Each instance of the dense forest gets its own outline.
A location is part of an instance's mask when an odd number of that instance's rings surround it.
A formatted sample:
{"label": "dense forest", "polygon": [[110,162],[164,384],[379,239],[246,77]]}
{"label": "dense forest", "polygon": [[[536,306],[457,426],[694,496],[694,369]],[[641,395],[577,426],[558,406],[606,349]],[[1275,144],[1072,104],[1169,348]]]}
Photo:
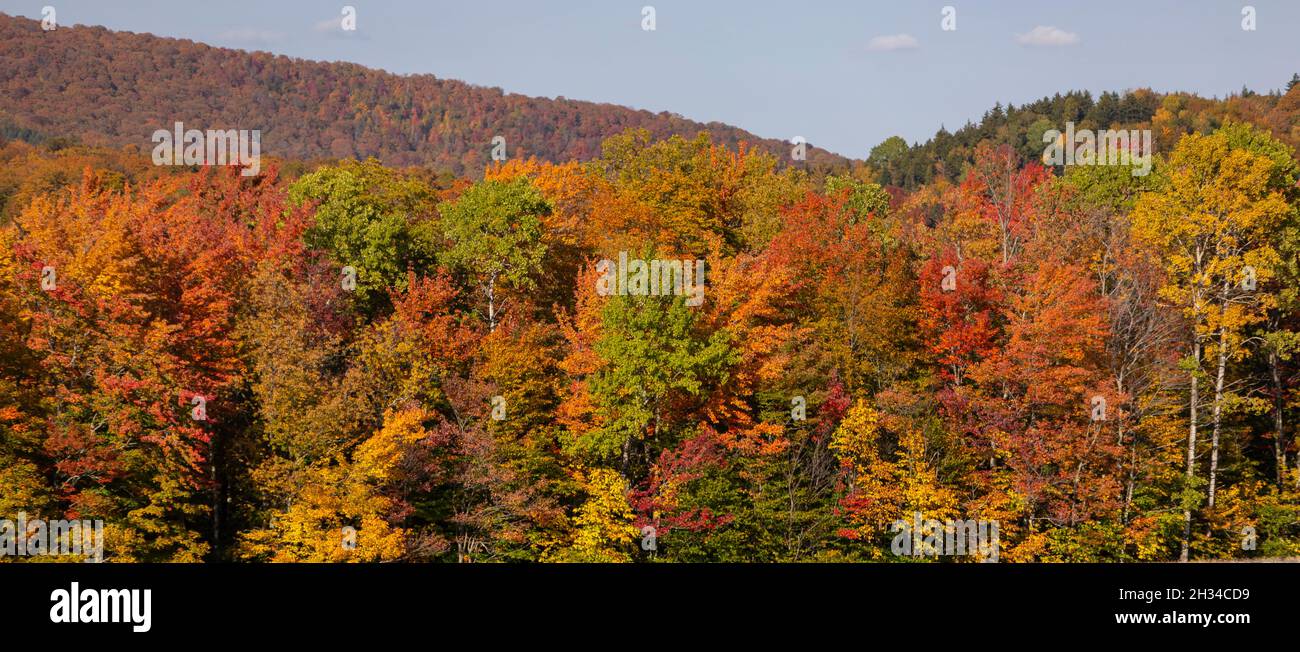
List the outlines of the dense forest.
{"label": "dense forest", "polygon": [[[743,141],[783,157],[793,146],[780,140],[764,139],[721,123],[702,124],[668,113],[655,114],[619,106],[564,99],[533,98],[426,75],[396,75],[348,63],[311,62],[283,56],[218,48],[190,41],[78,25],[45,32],[36,20],[0,15],[0,126],[10,138],[78,137],[88,145],[136,145],[148,152],[150,133],[179,119],[200,129],[260,129],[265,155],[281,159],[375,157],[392,166],[425,165],[463,175],[479,175],[490,158],[493,137],[504,137],[511,157],[535,156],[547,161],[588,160],[598,156],[603,137],[628,129],[646,129],[658,139],[707,131],[715,141],[733,148]],[[823,167],[844,164],[845,158],[809,145],[804,164]]]}
{"label": "dense forest", "polygon": [[[551,561],[612,562],[933,561],[890,553],[894,522],[913,516],[998,522],[1001,561],[1167,561],[1300,557],[1300,262],[1300,89],[1211,99],[1141,90],[1119,94],[1070,93],[1017,109],[996,107],[981,122],[916,146],[889,140],[864,160],[823,167],[789,165],[789,150],[748,145],[740,132],[669,135],[693,125],[644,114],[657,127],[622,129],[635,113],[614,107],[525,99],[463,85],[80,27],[56,32],[75,46],[51,48],[27,21],[5,18],[5,111],[13,121],[0,144],[0,514],[104,520],[106,561]],[[142,123],[220,118],[201,94],[161,98],[183,69],[253,98],[250,115],[278,115],[282,156],[252,177],[226,166],[153,166]],[[1043,166],[1040,134],[1076,118],[1082,126],[1152,129],[1157,153],[1148,176],[1121,165]],[[702,303],[685,293],[609,292],[608,262],[702,260]],[[486,141],[504,125],[538,128],[504,163],[486,163]],[[25,85],[40,83],[84,99],[65,103]],[[547,131],[560,114],[588,126]]]}
{"label": "dense forest", "polygon": [[1248,122],[1269,130],[1281,141],[1294,149],[1300,147],[1299,98],[1287,92],[1300,83],[1300,74],[1295,74],[1283,89],[1261,94],[1245,89],[1222,100],[1208,99],[1185,93],[1162,95],[1148,89],[1102,93],[1095,101],[1087,91],[1073,91],[1038,100],[1020,107],[995,105],[978,123],[967,124],[953,133],[941,128],[931,140],[909,146],[901,137],[891,137],[873,149],[868,160],[880,173],[880,182],[914,189],[939,177],[955,182],[973,160],[975,149],[981,142],[988,141],[1012,147],[1024,160],[1034,160],[1042,153],[1042,135],[1050,129],[1060,129],[1068,122],[1089,130],[1141,126],[1152,129],[1157,143],[1171,143],[1189,131],[1207,131],[1228,121]]}

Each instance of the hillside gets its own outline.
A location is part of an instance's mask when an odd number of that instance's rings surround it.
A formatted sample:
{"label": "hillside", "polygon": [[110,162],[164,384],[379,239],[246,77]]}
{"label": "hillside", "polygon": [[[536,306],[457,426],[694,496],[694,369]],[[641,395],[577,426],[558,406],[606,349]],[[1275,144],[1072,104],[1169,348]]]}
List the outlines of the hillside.
{"label": "hillside", "polygon": [[1088,91],[1069,91],[1022,105],[994,105],[978,122],[970,122],[952,133],[941,127],[929,141],[909,145],[901,137],[892,137],[873,148],[867,160],[883,183],[913,190],[940,177],[955,182],[975,159],[977,145],[984,141],[1008,145],[1024,160],[1038,160],[1043,150],[1042,134],[1048,129],[1061,129],[1070,121],[1080,129],[1152,129],[1155,152],[1170,152],[1183,135],[1191,133],[1207,134],[1230,122],[1248,122],[1265,129],[1294,151],[1300,151],[1300,74],[1294,76],[1284,89],[1261,94],[1245,88],[1224,98],[1205,98],[1189,93],[1162,94],[1143,88],[1121,93],[1105,92],[1095,98]]}
{"label": "hillside", "polygon": [[[0,14],[0,125],[7,136],[35,140],[46,135],[71,136],[93,145],[152,147],[150,134],[179,120],[194,128],[261,129],[263,155],[288,159],[377,157],[390,166],[425,165],[459,174],[478,175],[489,158],[493,136],[505,136],[511,158],[534,156],[549,161],[588,160],[599,156],[602,139],[630,128],[646,128],[656,139],[708,131],[714,142],[735,148],[741,140],[788,160],[789,145],[720,123],[698,123],[679,116],[582,101],[528,97],[428,75],[398,75],[353,64],[317,62],[269,54],[212,47],[191,41],[77,25],[44,33],[38,21]],[[819,167],[843,164],[846,158],[809,146],[807,163]]]}

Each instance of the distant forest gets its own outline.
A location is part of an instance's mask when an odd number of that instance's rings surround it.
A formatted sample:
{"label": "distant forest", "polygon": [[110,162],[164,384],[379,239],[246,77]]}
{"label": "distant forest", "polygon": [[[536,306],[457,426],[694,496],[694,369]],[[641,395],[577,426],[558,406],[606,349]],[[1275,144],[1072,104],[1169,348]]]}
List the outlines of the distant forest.
{"label": "distant forest", "polygon": [[1261,94],[1245,89],[1222,100],[1208,99],[1185,93],[1162,95],[1143,88],[1128,92],[1105,92],[1095,99],[1086,91],[1072,91],[1019,106],[997,104],[977,122],[970,123],[953,132],[941,129],[926,143],[909,145],[901,138],[893,136],[872,149],[868,159],[882,183],[912,190],[939,177],[955,182],[972,162],[975,149],[983,140],[1010,146],[1025,160],[1037,160],[1044,148],[1041,135],[1048,129],[1063,130],[1066,122],[1073,122],[1078,129],[1152,128],[1157,150],[1171,146],[1185,132],[1207,133],[1230,121],[1247,122],[1265,127],[1293,149],[1300,147],[1300,97],[1285,93],[1300,83],[1300,74],[1295,74],[1283,89]]}
{"label": "distant forest", "polygon": [[[628,129],[645,129],[657,139],[708,132],[715,141],[733,148],[742,141],[785,157],[793,146],[781,140],[762,138],[723,123],[698,123],[667,112],[657,114],[614,105],[562,99],[534,98],[427,75],[397,75],[348,63],[313,62],[260,52],[229,50],[183,40],[79,26],[43,32],[38,21],[0,15],[0,125],[8,137],[76,136],[88,145],[138,145],[147,149],[151,132],[181,119],[195,128],[261,129],[264,154],[281,159],[332,159],[373,156],[392,166],[424,165],[457,174],[481,174],[490,157],[493,136],[505,137],[511,158],[534,156],[547,161],[588,160],[599,157],[602,138]],[[806,164],[816,166],[843,165],[845,158],[809,145]]]}

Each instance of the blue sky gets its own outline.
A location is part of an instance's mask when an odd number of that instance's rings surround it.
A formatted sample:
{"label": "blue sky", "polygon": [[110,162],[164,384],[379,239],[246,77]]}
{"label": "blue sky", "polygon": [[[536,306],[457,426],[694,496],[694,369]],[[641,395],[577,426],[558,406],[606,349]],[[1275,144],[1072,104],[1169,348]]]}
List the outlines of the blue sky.
{"label": "blue sky", "polygon": [[[618,0],[420,0],[234,0],[208,1],[0,0],[0,12],[40,18],[42,5],[54,5],[60,25],[88,24],[320,60],[344,60],[399,73],[427,73],[530,95],[608,102],[734,124],[763,136],[789,139],[796,136],[845,155],[864,158],[872,146],[891,135],[924,141],[942,124],[952,129],[977,118],[996,102],[1020,103],[1072,89],[1099,91],[1146,87],[1221,96],[1245,86],[1260,92],[1282,87],[1300,67],[1300,3],[1293,0],[1161,0],[1066,2],[943,0],[846,1]],[[338,28],[343,5],[355,6],[358,30],[347,34]],[[1242,6],[1255,6],[1256,31],[1242,30]],[[941,30],[944,6],[956,8],[956,31]],[[642,6],[655,7],[656,30],[642,30]]]}

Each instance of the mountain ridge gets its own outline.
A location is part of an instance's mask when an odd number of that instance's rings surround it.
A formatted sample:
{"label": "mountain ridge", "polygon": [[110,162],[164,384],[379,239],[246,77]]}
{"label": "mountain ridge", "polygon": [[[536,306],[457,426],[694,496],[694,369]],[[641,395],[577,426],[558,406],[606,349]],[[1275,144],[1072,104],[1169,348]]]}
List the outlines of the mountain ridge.
{"label": "mountain ridge", "polygon": [[[716,121],[705,122],[608,103],[529,96],[425,73],[398,74],[343,61],[319,61],[266,52],[223,48],[185,39],[81,25],[42,31],[39,21],[0,14],[0,88],[0,120],[9,132],[75,136],[88,144],[109,146],[136,145],[148,151],[152,132],[180,121],[193,128],[261,129],[263,154],[288,159],[359,158],[374,156],[390,166],[420,165],[477,176],[490,160],[494,136],[504,136],[510,158],[533,156],[555,162],[597,158],[604,138],[631,129],[647,129],[655,139],[708,132],[716,143],[734,148],[744,141],[789,163],[792,145]],[[852,160],[809,144],[806,165],[823,168],[844,166]]]}

